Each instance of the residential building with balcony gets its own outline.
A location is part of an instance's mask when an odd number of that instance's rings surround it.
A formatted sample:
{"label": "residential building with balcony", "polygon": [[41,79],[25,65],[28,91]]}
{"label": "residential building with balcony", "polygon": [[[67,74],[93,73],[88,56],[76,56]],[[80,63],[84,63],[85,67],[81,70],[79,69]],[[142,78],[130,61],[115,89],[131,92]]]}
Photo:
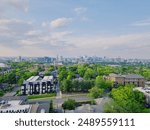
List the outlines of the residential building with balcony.
{"label": "residential building with balcony", "polygon": [[24,81],[22,86],[21,89],[22,95],[29,95],[40,94],[51,93],[56,91],[56,85],[55,85],[53,76],[43,76],[45,77],[37,76],[33,76],[31,77],[25,81]]}

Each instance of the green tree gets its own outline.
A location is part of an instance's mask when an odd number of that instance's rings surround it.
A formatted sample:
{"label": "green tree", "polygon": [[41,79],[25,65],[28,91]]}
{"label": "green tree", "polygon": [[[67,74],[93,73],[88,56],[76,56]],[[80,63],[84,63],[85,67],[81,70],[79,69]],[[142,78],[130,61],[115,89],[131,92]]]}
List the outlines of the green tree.
{"label": "green tree", "polygon": [[67,79],[70,80],[75,77],[75,73],[71,71],[69,71],[68,74]]}
{"label": "green tree", "polygon": [[77,70],[78,74],[82,77],[83,77],[86,70],[85,66],[83,65],[78,65]]}
{"label": "green tree", "polygon": [[118,88],[112,90],[111,95],[113,99],[113,102],[115,103],[111,103],[111,106],[108,106],[107,104],[107,111],[110,110],[110,113],[112,109],[112,112],[116,112],[131,113],[135,113],[142,112],[144,110],[145,102],[145,98],[144,94],[138,91],[133,89],[134,87],[130,85],[125,85],[127,86],[122,86]]}
{"label": "green tree", "polygon": [[79,80],[72,80],[72,91],[77,92],[80,90],[80,85]]}
{"label": "green tree", "polygon": [[0,97],[4,95],[4,93],[1,89],[0,92]]}
{"label": "green tree", "polygon": [[88,90],[92,88],[94,85],[94,80],[81,80],[79,83],[79,90],[82,92],[88,92]]}
{"label": "green tree", "polygon": [[65,110],[74,110],[75,109],[77,104],[75,100],[71,99],[69,99],[62,104],[62,108]]}
{"label": "green tree", "polygon": [[22,78],[19,78],[18,83],[17,81],[18,85],[22,86],[21,85],[23,84],[24,78],[20,77]]}
{"label": "green tree", "polygon": [[89,90],[89,94],[88,95],[93,98],[96,98],[101,97],[104,92],[104,90],[97,87],[94,87]]}
{"label": "green tree", "polygon": [[106,80],[102,78],[104,77],[100,76],[97,76],[95,82],[95,86],[96,86],[102,89],[107,90],[111,88],[112,86],[112,81]]}
{"label": "green tree", "polygon": [[85,70],[84,78],[86,79],[90,79],[94,78],[94,72],[91,68],[87,68],[86,72]]}
{"label": "green tree", "polygon": [[50,73],[55,70],[54,66],[50,66],[48,69],[49,73]]}
{"label": "green tree", "polygon": [[59,81],[61,81],[67,78],[67,71],[65,70],[61,70],[59,73],[58,77]]}
{"label": "green tree", "polygon": [[53,105],[53,101],[51,99],[50,102],[49,113],[53,113],[54,111]]}
{"label": "green tree", "polygon": [[71,80],[65,79],[61,82],[61,91],[66,92],[71,92],[72,91],[72,87],[71,84],[72,86],[71,82],[72,84]]}

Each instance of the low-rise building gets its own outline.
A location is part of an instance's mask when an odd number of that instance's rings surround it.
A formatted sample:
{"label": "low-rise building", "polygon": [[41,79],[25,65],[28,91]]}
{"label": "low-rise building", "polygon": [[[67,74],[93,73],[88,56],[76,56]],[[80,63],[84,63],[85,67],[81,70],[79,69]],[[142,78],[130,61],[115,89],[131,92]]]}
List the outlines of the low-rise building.
{"label": "low-rise building", "polygon": [[22,100],[14,100],[6,101],[4,100],[0,102],[0,113],[30,113],[32,105],[24,105],[22,104]]}
{"label": "low-rise building", "polygon": [[145,87],[145,81],[143,76],[134,74],[122,75],[115,74],[111,74],[105,78],[108,80],[110,80],[114,82],[114,87],[118,87],[118,85],[123,85],[132,84],[136,86],[137,87]]}
{"label": "low-rise building", "polygon": [[8,97],[1,97],[0,100],[0,113],[49,113],[49,102],[40,104],[36,103],[37,104],[33,103],[29,103],[27,100],[27,96],[10,96]]}
{"label": "low-rise building", "polygon": [[150,87],[144,87],[146,88],[140,87],[134,89],[137,90],[141,92],[145,95],[146,99],[146,103],[150,105]]}
{"label": "low-rise building", "polygon": [[29,95],[38,94],[42,94],[54,92],[56,91],[56,85],[55,85],[53,76],[46,76],[42,77],[38,76],[33,76],[31,77],[25,81],[24,82],[22,87],[21,88],[22,95]]}
{"label": "low-rise building", "polygon": [[25,103],[27,99],[27,97],[25,96],[10,96],[6,97],[1,97],[0,100],[0,113],[30,113],[31,111],[32,105],[27,104]]}

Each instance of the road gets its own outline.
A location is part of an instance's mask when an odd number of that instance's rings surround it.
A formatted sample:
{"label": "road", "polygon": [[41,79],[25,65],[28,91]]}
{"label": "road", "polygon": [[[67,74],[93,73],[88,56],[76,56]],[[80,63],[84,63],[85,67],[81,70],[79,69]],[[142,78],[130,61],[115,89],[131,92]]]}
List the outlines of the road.
{"label": "road", "polygon": [[[67,96],[63,98],[59,98],[55,97],[57,98],[52,98],[54,105],[58,104],[58,106],[62,105],[64,101],[68,100],[68,98],[71,99],[73,99],[77,101],[78,102],[87,101],[92,100],[92,99],[86,96],[80,95],[82,96],[79,95],[77,96],[68,96],[67,98]],[[29,103],[33,104],[36,103],[42,104],[45,103],[49,103],[50,101],[50,99],[38,99],[40,100],[36,99],[38,100],[29,100]]]}
{"label": "road", "polygon": [[56,99],[62,98],[62,91],[61,93],[60,88],[59,81],[56,85],[56,91],[57,95],[56,93]]}

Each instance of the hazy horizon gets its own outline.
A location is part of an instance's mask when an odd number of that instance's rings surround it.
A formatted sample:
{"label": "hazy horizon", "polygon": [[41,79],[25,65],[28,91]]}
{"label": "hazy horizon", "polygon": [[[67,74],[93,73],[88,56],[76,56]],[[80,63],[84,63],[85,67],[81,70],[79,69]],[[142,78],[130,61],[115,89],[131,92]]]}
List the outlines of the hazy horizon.
{"label": "hazy horizon", "polygon": [[150,53],[149,55],[150,45],[150,0],[125,0],[127,1],[113,0],[110,1],[106,0],[84,0],[80,1],[70,0],[6,0],[0,0],[0,56],[26,56],[30,57],[49,56],[56,56],[57,54],[61,55],[65,57],[73,57],[85,55],[89,56],[110,57],[110,58],[117,57],[125,58],[150,59]]}

